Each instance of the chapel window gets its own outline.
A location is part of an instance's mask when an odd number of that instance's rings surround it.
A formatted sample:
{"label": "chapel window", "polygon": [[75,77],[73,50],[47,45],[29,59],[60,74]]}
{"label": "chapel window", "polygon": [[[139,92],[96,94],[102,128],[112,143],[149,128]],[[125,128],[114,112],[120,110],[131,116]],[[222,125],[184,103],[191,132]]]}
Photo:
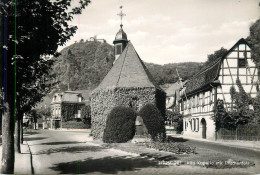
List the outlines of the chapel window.
{"label": "chapel window", "polygon": [[123,53],[122,52],[122,46],[120,45],[116,45],[116,55]]}

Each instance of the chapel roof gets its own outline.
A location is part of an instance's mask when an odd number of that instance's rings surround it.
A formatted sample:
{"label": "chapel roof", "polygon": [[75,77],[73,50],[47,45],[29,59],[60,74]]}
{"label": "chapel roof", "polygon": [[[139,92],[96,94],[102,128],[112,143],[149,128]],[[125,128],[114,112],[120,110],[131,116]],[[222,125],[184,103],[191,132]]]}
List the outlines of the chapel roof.
{"label": "chapel roof", "polygon": [[124,31],[123,28],[120,28],[120,29],[117,33],[115,37],[115,38],[114,42],[119,41],[123,41],[121,40],[128,41],[127,39],[127,35]]}
{"label": "chapel roof", "polygon": [[116,61],[111,69],[99,85],[94,91],[97,91],[103,89],[112,89],[118,87],[126,88],[133,87],[133,88],[140,87],[140,88],[147,87],[153,87],[163,91],[155,82],[152,77],[150,73],[137,53],[132,43],[129,41],[128,45],[126,47],[123,52]]}
{"label": "chapel roof", "polygon": [[219,73],[220,67],[221,69],[221,64],[224,58],[231,52],[240,44],[246,44],[248,45],[247,41],[243,38],[241,38],[224,56],[217,59],[213,61],[213,62],[206,66],[202,67],[202,69],[196,74],[191,78],[188,81],[186,85],[186,89],[185,91],[187,96],[188,96],[207,87],[216,80],[217,80]]}

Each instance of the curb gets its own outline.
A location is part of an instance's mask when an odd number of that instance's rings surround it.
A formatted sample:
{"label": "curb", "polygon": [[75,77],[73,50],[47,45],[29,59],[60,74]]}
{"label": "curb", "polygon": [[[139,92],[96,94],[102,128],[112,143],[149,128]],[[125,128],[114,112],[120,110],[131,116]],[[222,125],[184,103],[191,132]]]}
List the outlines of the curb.
{"label": "curb", "polygon": [[30,160],[31,170],[31,174],[34,174],[34,170],[33,163],[32,159],[33,159],[30,147],[27,141],[24,142],[27,144],[29,152],[30,152]]}

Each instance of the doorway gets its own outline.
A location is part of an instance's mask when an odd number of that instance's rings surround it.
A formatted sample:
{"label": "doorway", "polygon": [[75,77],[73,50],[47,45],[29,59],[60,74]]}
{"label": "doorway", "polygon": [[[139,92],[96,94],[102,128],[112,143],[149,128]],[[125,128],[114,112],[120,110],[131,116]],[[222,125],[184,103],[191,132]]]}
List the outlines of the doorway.
{"label": "doorway", "polygon": [[206,126],[206,121],[203,117],[201,121],[202,131],[202,138],[205,139],[206,139],[206,131],[207,127]]}

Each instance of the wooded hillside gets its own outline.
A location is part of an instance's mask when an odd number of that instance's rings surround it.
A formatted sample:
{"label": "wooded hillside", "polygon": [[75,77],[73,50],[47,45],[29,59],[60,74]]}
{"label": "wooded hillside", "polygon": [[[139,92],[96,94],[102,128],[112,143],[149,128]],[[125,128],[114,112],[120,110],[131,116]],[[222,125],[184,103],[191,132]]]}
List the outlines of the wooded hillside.
{"label": "wooded hillside", "polygon": [[[68,89],[68,83],[71,90],[88,89],[92,89],[96,87],[103,79],[107,73],[111,68],[113,64],[114,58],[113,46],[106,43],[102,43],[97,41],[81,41],[81,42],[73,44],[65,48],[60,52],[61,54],[59,57],[55,58],[56,61],[53,67],[53,71],[56,73],[58,81],[60,81],[59,86],[60,90],[63,91]],[[191,62],[184,63],[174,63],[162,65],[159,65],[151,63],[145,63],[155,80],[160,86],[167,83],[173,83],[177,81],[178,77],[176,72],[176,68],[178,69],[180,76],[184,79],[186,79],[193,75],[197,72],[201,63]]]}

